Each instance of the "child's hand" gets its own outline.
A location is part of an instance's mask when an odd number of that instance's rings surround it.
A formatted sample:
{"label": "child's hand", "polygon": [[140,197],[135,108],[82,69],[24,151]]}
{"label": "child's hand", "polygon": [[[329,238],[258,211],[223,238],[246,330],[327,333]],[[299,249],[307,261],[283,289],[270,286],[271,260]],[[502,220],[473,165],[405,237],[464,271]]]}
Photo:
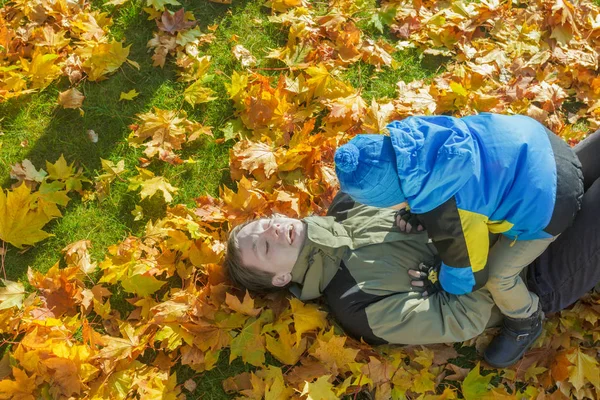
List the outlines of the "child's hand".
{"label": "child's hand", "polygon": [[420,292],[423,298],[426,298],[443,290],[438,279],[439,265],[430,267],[422,263],[420,263],[417,269],[412,269],[408,271],[409,276],[412,278],[411,283],[413,290]]}
{"label": "child's hand", "polygon": [[424,231],[425,229],[417,215],[411,213],[408,208],[403,208],[396,213],[396,224],[401,231],[408,233],[418,233]]}

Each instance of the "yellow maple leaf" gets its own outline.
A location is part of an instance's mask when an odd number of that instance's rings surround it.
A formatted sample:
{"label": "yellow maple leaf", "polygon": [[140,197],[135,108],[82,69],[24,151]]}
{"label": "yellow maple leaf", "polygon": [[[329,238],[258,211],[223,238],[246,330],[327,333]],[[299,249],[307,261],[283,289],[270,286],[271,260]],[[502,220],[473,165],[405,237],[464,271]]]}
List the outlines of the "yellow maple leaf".
{"label": "yellow maple leaf", "polygon": [[303,389],[301,395],[306,397],[307,400],[337,400],[338,398],[333,390],[333,384],[329,383],[330,378],[331,380],[331,375],[325,375],[320,377],[313,383],[306,382]]}
{"label": "yellow maple leaf", "polygon": [[48,177],[54,180],[65,180],[71,177],[74,173],[73,163],[70,165],[68,165],[62,153],[58,160],[53,164],[47,161],[46,162],[46,166],[49,174]]}
{"label": "yellow maple leaf", "polygon": [[38,197],[35,193],[31,193],[29,188],[24,184],[22,184],[14,190],[6,192],[0,189],[0,240],[10,243],[16,247],[21,248],[25,245],[31,245],[52,235],[45,232],[41,229],[52,219],[61,215],[57,209],[53,209],[53,213],[47,214],[43,208],[39,206],[37,201]]}
{"label": "yellow maple leaf", "polygon": [[110,160],[106,160],[101,158],[100,161],[101,161],[102,169],[106,172],[97,176],[97,180],[106,180],[112,182],[116,178],[120,176],[125,171],[125,167],[124,160],[119,160],[116,164]]}
{"label": "yellow maple leaf", "polygon": [[[58,160],[53,164],[47,161],[46,162],[46,167],[48,171],[48,179],[55,180],[60,182],[61,189],[66,189],[67,191],[74,190],[80,192],[82,189],[82,182],[90,182],[86,178],[82,177],[82,168],[75,172],[74,162],[68,165],[62,153]],[[58,187],[53,189],[53,191],[57,191]],[[44,191],[48,193],[48,190]]]}
{"label": "yellow maple leaf", "polygon": [[104,79],[106,75],[114,72],[126,61],[129,54],[131,45],[124,47],[122,42],[112,40],[108,43],[88,42],[84,43],[88,45],[77,50],[80,56],[85,60],[82,64],[83,69],[88,75],[89,80],[96,81]]}
{"label": "yellow maple leaf", "polygon": [[164,10],[166,5],[178,5],[182,4],[175,0],[147,0],[146,3],[148,7],[152,7],[157,10],[159,11],[163,11]]}
{"label": "yellow maple leaf", "polygon": [[226,298],[225,303],[233,310],[248,316],[257,316],[261,312],[262,308],[254,308],[254,300],[250,296],[249,292],[247,290],[242,303],[237,296],[231,295],[230,293],[226,293]]}
{"label": "yellow maple leaf", "polygon": [[36,381],[36,376],[34,373],[30,378],[25,372],[18,368],[13,367],[12,372],[15,379],[14,381],[7,379],[0,381],[0,399],[21,400],[35,400],[36,398],[33,394],[37,388]]}
{"label": "yellow maple leaf", "polygon": [[290,387],[286,386],[281,368],[270,365],[256,374],[264,378],[265,383],[265,391],[264,396],[265,400],[272,400],[289,399],[294,394],[294,390]]}
{"label": "yellow maple leaf", "polygon": [[314,94],[316,96],[323,96],[326,94],[330,84],[333,78],[330,73],[327,69],[324,64],[318,64],[320,65],[308,67],[306,71],[310,77],[307,81],[308,85],[313,88]]}
{"label": "yellow maple leaf", "polygon": [[121,92],[120,96],[119,101],[126,100],[132,100],[139,95],[139,92],[136,91],[136,89],[133,89],[127,92]]}
{"label": "yellow maple leaf", "polygon": [[290,333],[288,325],[286,324],[276,330],[280,337],[276,338],[270,335],[266,335],[266,348],[274,357],[284,364],[293,365],[297,363],[307,347],[307,338],[302,338],[300,342],[296,342],[294,336]]}
{"label": "yellow maple leaf", "polygon": [[195,105],[212,101],[218,98],[214,96],[215,92],[211,89],[203,86],[203,82],[200,80],[198,80],[185,89],[184,94],[184,100],[194,107]]}
{"label": "yellow maple leaf", "polygon": [[234,70],[231,79],[231,83],[224,83],[230,96],[230,99],[233,99],[237,101],[241,99],[241,98],[244,93],[244,91],[248,84],[248,75],[245,73],[240,73]]}
{"label": "yellow maple leaf", "polygon": [[2,279],[2,281],[5,287],[0,288],[0,310],[7,309],[16,306],[21,309],[25,291],[24,286],[20,283]]}
{"label": "yellow maple leaf", "polygon": [[595,358],[583,353],[578,346],[573,353],[567,354],[568,360],[575,365],[568,367],[569,375],[569,381],[572,383],[576,390],[580,390],[584,386],[587,381],[593,384],[595,388],[600,389],[600,370],[597,362]]}
{"label": "yellow maple leaf", "polygon": [[59,56],[58,54],[42,54],[38,47],[34,53],[31,62],[23,58],[21,60],[22,67],[25,74],[31,79],[31,87],[35,89],[44,88],[54,80],[61,74],[61,69],[56,63]]}
{"label": "yellow maple leaf", "polygon": [[256,366],[262,366],[265,362],[265,337],[261,333],[262,326],[269,317],[272,318],[272,312],[264,313],[258,318],[251,318],[246,324],[239,334],[231,341],[229,363],[241,355],[243,361]]}
{"label": "yellow maple leaf", "polygon": [[129,179],[130,183],[127,190],[134,191],[141,187],[140,195],[142,200],[148,197],[153,197],[158,191],[162,192],[164,198],[167,203],[171,202],[173,198],[171,194],[179,190],[175,187],[173,187],[163,176],[156,176],[149,170],[137,167],[136,168],[140,174]]}
{"label": "yellow maple leaf", "polygon": [[358,349],[355,349],[344,347],[347,338],[344,336],[335,336],[326,341],[320,338],[317,339],[317,344],[311,352],[314,357],[322,361],[327,366],[335,366],[341,370],[346,371],[354,361],[359,351]]}
{"label": "yellow maple leaf", "polygon": [[251,173],[257,170],[263,171],[267,179],[277,171],[277,162],[274,149],[271,145],[261,142],[254,142],[246,140],[242,140],[235,144],[231,152],[231,157],[232,159],[236,158],[240,163],[242,168]]}
{"label": "yellow maple leaf", "polygon": [[326,316],[328,314],[318,309],[319,308],[315,304],[305,303],[293,297],[290,301],[291,308],[296,334],[296,341],[300,342],[301,335],[306,332],[317,329],[324,329],[327,323]]}

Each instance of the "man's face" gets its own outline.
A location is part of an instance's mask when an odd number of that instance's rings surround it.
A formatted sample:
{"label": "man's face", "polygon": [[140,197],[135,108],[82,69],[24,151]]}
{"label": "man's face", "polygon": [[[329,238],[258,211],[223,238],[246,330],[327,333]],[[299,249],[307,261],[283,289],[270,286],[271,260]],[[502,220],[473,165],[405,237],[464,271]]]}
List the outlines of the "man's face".
{"label": "man's face", "polygon": [[248,268],[254,268],[273,274],[273,286],[285,286],[291,279],[291,272],[297,260],[306,236],[306,227],[302,221],[284,217],[277,217],[273,218],[256,220],[243,227],[237,234],[237,241],[243,264]]}

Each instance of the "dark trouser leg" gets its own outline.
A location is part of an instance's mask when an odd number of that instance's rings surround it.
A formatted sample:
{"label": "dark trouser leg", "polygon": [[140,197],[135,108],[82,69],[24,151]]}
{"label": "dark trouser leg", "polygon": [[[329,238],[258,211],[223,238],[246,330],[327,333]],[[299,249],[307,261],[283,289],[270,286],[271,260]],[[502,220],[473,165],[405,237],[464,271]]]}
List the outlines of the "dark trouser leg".
{"label": "dark trouser leg", "polygon": [[[529,289],[538,295],[544,312],[549,313],[559,311],[573,303],[596,285],[600,280],[600,179],[596,179],[589,189],[584,193],[581,210],[577,215],[572,226],[560,235],[557,240],[553,242],[543,254],[530,265],[527,277],[527,282]],[[593,167],[587,171],[592,171],[597,166],[587,163]],[[600,159],[600,149],[596,153]]]}
{"label": "dark trouser leg", "polygon": [[598,178],[600,178],[600,129],[576,145],[573,149],[578,157],[582,165],[582,170],[584,178],[584,191],[587,191]]}
{"label": "dark trouser leg", "polygon": [[[559,236],[537,260],[529,267],[527,284],[530,290],[538,295],[542,310],[546,312],[555,312],[571,304],[592,288],[600,278],[600,133],[595,133],[583,141],[574,149],[582,164],[585,193],[582,200],[582,208],[576,217],[573,225]],[[539,309],[531,317],[516,319],[505,316],[501,333],[494,338],[484,353],[484,357],[492,366],[503,368],[517,361],[541,333],[542,327]]]}

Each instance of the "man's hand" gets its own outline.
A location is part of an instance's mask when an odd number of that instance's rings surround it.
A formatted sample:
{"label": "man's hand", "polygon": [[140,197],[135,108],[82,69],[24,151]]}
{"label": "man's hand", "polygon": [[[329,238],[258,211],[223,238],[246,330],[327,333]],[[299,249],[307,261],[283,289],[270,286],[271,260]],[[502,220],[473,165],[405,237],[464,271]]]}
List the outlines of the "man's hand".
{"label": "man's hand", "polygon": [[440,283],[438,277],[440,263],[434,266],[428,266],[422,263],[420,263],[417,269],[412,269],[408,271],[409,276],[412,278],[411,285],[414,290],[421,292],[423,298],[426,298],[437,292],[444,291]]}
{"label": "man's hand", "polygon": [[417,215],[411,213],[408,208],[404,208],[396,212],[396,224],[401,231],[408,233],[417,233],[421,232],[425,229]]}

